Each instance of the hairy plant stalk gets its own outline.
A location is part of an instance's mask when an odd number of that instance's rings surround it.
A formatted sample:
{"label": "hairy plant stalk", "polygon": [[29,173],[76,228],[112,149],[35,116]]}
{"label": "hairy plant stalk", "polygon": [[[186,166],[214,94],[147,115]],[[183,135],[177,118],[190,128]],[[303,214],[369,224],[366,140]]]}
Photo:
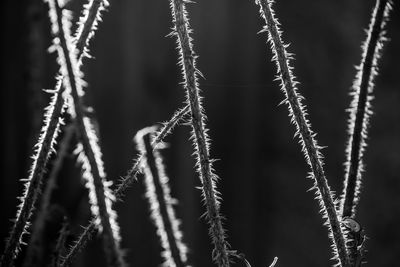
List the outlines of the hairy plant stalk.
{"label": "hairy plant stalk", "polygon": [[96,226],[95,219],[92,219],[90,224],[86,227],[84,227],[84,231],[83,232],[75,243],[76,244],[72,245],[61,264],[60,267],[68,267],[72,265],[73,261],[79,252],[86,246],[87,242],[91,239],[93,235],[96,231]]}
{"label": "hairy plant stalk", "polygon": [[153,149],[151,138],[157,128],[149,127],[143,129],[138,132],[135,138],[139,150],[144,157],[144,161],[141,167],[145,176],[144,182],[146,189],[146,196],[149,202],[151,214],[151,218],[157,229],[157,233],[160,239],[161,244],[164,250],[162,253],[164,260],[163,266],[178,267],[188,266],[187,259],[187,247],[182,241],[183,234],[179,228],[180,222],[176,217],[173,206],[177,201],[171,197],[168,177],[166,176],[164,164],[158,149]]}
{"label": "hairy plant stalk", "polygon": [[[69,252],[65,258],[64,262],[61,266],[70,266],[77,255],[79,251],[83,250],[91,236],[96,232],[95,219],[92,219],[73,246],[71,246]],[[133,166],[131,168],[122,180],[114,192],[117,201],[122,199],[123,195],[126,190],[133,182],[137,180],[137,176],[139,173],[143,158],[143,154],[141,152],[135,161],[134,159]],[[185,107],[176,111],[172,118],[168,122],[164,123],[161,129],[156,135],[152,143],[152,147],[156,148],[172,130],[184,117],[189,112],[189,106],[185,106]]]}
{"label": "hairy plant stalk", "polygon": [[59,5],[57,0],[48,0],[50,10],[49,14],[51,19],[53,32],[56,37],[55,42],[56,47],[59,57],[58,59],[64,79],[64,84],[66,88],[66,92],[72,96],[71,103],[73,103],[69,110],[75,121],[77,132],[82,148],[77,159],[82,163],[83,175],[87,182],[86,185],[88,187],[92,213],[98,218],[96,223],[103,235],[104,247],[109,266],[125,266],[120,245],[119,227],[116,221],[116,213],[112,208],[112,202],[114,198],[112,192],[109,188],[110,183],[106,181],[106,175],[104,171],[100,148],[98,144],[97,136],[91,121],[84,115],[83,92],[83,84],[81,80],[82,74],[79,69],[76,54],[73,53],[72,45],[69,34],[69,22],[66,18]]}
{"label": "hairy plant stalk", "polygon": [[[47,162],[53,150],[53,146],[57,137],[63,111],[64,101],[63,93],[65,88],[62,85],[62,78],[59,78],[56,86],[53,92],[54,94],[49,106],[45,109],[44,122],[38,142],[35,147],[32,166],[29,172],[29,176],[26,180],[23,196],[20,198],[22,202],[19,207],[14,225],[7,240],[4,252],[0,261],[0,266],[10,266],[18,254],[23,236],[27,231],[27,226],[31,215],[39,194],[41,185],[46,168]],[[100,19],[100,12],[109,4],[104,0],[91,0],[84,13],[85,19],[80,19],[81,23],[80,30],[76,38],[76,50],[77,56],[81,61],[84,50],[85,51],[90,39],[94,36],[94,32]]]}
{"label": "hairy plant stalk", "polygon": [[109,4],[107,0],[88,0],[88,3],[84,5],[82,15],[79,20],[78,24],[79,26],[76,33],[75,41],[76,41],[75,45],[77,53],[77,57],[81,62],[82,57],[90,57],[88,53],[88,49],[90,41],[94,35],[97,28],[102,19],[101,14]]}
{"label": "hairy plant stalk", "polygon": [[43,243],[42,237],[49,211],[51,197],[53,192],[57,186],[57,181],[58,175],[62,167],[65,158],[68,152],[68,149],[75,130],[73,124],[68,124],[65,128],[63,137],[60,142],[58,154],[54,161],[53,166],[48,179],[41,199],[41,203],[35,219],[32,226],[32,234],[28,244],[24,264],[25,267],[32,266],[38,266],[42,261],[43,253],[42,249]]}
{"label": "hairy plant stalk", "polygon": [[[170,120],[162,124],[164,126],[160,130],[156,135],[151,145],[155,148],[162,143],[166,136],[171,133],[172,129],[182,121],[185,116],[189,113],[190,109],[189,105],[186,105],[185,107],[177,110],[173,115]],[[128,187],[135,181],[140,168],[140,166],[143,156],[141,152],[129,170],[116,189],[114,193],[118,200],[121,198]]]}
{"label": "hairy plant stalk", "polygon": [[222,224],[222,217],[220,214],[220,196],[216,189],[216,182],[217,176],[213,173],[212,164],[209,154],[209,140],[205,126],[205,117],[199,94],[199,89],[197,79],[199,72],[196,68],[196,57],[193,49],[192,40],[190,36],[191,29],[190,29],[184,0],[170,0],[170,3],[174,26],[172,35],[176,35],[182,70],[187,97],[187,101],[190,105],[191,115],[191,124],[193,131],[193,139],[197,157],[197,167],[202,185],[202,192],[206,207],[206,217],[210,226],[209,231],[214,246],[212,258],[215,263],[225,267],[230,265],[230,255],[232,252],[228,251],[229,245],[225,238],[225,231]]}
{"label": "hairy plant stalk", "polygon": [[66,240],[69,233],[68,228],[68,223],[66,218],[64,218],[64,221],[60,230],[55,246],[53,250],[53,253],[51,261],[51,266],[53,267],[59,267],[62,261],[62,254],[64,253]]}
{"label": "hairy plant stalk", "polygon": [[350,94],[353,98],[349,108],[350,114],[348,122],[348,130],[349,136],[346,150],[347,158],[345,165],[345,178],[343,194],[341,201],[341,211],[342,217],[355,217],[356,208],[359,201],[362,173],[364,170],[363,158],[365,150],[367,146],[366,140],[368,135],[369,120],[372,113],[372,109],[371,102],[373,98],[374,80],[378,73],[377,68],[383,46],[386,40],[384,28],[389,17],[389,13],[392,3],[388,0],[377,0],[372,15],[367,34],[367,38],[362,47],[363,52],[360,65],[357,67],[358,71],[352,87],[352,90]]}
{"label": "hairy plant stalk", "polygon": [[17,257],[24,234],[27,233],[28,222],[32,214],[32,211],[39,194],[43,176],[46,170],[45,167],[50,156],[54,150],[54,146],[62,119],[59,115],[63,113],[64,107],[63,101],[57,101],[62,97],[59,92],[54,92],[50,104],[46,109],[44,120],[44,124],[38,142],[35,146],[35,151],[33,157],[33,163],[25,184],[23,195],[20,199],[21,203],[18,208],[16,219],[7,242],[0,264],[2,266],[10,266],[13,264],[13,260]]}
{"label": "hairy plant stalk", "polygon": [[278,27],[279,24],[274,16],[274,13],[271,7],[273,1],[263,0],[256,0],[260,7],[261,16],[265,19],[266,25],[263,31],[268,31],[268,41],[270,42],[272,51],[274,55],[273,58],[277,65],[279,77],[281,81],[281,88],[286,97],[285,102],[288,104],[289,112],[292,118],[292,122],[296,124],[297,130],[296,135],[300,136],[300,142],[307,161],[312,170],[311,176],[313,177],[316,194],[320,204],[323,217],[328,219],[326,223],[329,230],[329,235],[333,241],[334,258],[338,260],[341,266],[348,266],[349,260],[344,237],[334,200],[334,196],[329,187],[324,172],[322,159],[323,157],[317,144],[309,122],[306,118],[306,114],[305,109],[301,102],[302,97],[297,90],[295,78],[289,63],[291,56],[286,50],[286,46],[281,39],[281,32]]}

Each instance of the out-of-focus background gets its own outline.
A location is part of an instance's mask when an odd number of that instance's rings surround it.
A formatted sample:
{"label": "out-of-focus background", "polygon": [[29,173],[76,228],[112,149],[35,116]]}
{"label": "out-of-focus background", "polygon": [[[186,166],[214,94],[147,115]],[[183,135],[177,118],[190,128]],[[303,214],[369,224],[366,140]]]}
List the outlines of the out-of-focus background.
{"label": "out-of-focus background", "polygon": [[[204,0],[188,6],[199,70],[206,76],[200,82],[211,140],[211,156],[219,160],[214,164],[220,179],[218,187],[223,197],[221,211],[226,218],[225,223],[231,248],[243,253],[253,266],[267,266],[275,255],[279,257],[278,266],[328,266],[332,264],[329,240],[313,192],[307,192],[313,182],[306,178],[309,169],[300,150],[294,127],[289,121],[287,107],[277,105],[284,99],[277,82],[273,82],[276,71],[265,33],[257,34],[264,24],[253,1]],[[172,26],[169,1],[111,0],[111,4],[90,46],[94,59],[85,59],[83,69],[87,83],[87,102],[94,107],[98,121],[106,171],[109,179],[114,181],[125,175],[137,153],[132,138],[138,130],[170,118],[176,109],[182,107],[185,96],[174,38],[165,37]],[[291,44],[288,51],[295,53],[294,72],[300,82],[299,90],[305,97],[310,119],[325,156],[325,169],[331,188],[341,194],[344,174],[345,149],[350,87],[356,72],[354,66],[360,62],[361,50],[374,2],[370,0],[310,1],[280,0],[273,6],[282,25],[284,41]],[[19,179],[27,177],[32,153],[42,122],[42,114],[50,96],[40,90],[54,88],[56,71],[55,54],[46,53],[51,41],[46,4],[39,0],[5,1],[0,2],[2,43],[1,56],[1,157],[0,202],[1,207],[0,248],[2,252],[23,187]],[[396,266],[400,250],[400,101],[399,63],[400,57],[400,7],[396,2],[386,32],[391,41],[385,46],[376,83],[376,90],[367,151],[365,156],[366,172],[363,176],[363,189],[357,217],[368,237],[367,266]],[[172,188],[172,193],[179,201],[177,212],[183,223],[184,240],[190,249],[189,259],[193,266],[212,266],[210,241],[205,220],[200,218],[204,212],[199,189],[200,181],[194,169],[194,160],[189,126],[180,126],[166,139],[170,147],[162,151]],[[162,263],[159,243],[149,213],[141,177],[127,192],[123,202],[116,205],[126,259],[130,266],[157,266]],[[68,240],[72,241],[81,231],[80,225],[86,225],[90,217],[87,194],[80,176],[80,170],[72,153],[73,145],[59,177],[59,187],[53,197],[52,217],[49,221],[45,238],[49,245],[62,215],[67,215],[72,230]],[[75,262],[75,266],[104,266],[106,261],[103,257],[100,238],[95,237]],[[75,23],[86,0],[72,0],[67,6],[73,10]]]}

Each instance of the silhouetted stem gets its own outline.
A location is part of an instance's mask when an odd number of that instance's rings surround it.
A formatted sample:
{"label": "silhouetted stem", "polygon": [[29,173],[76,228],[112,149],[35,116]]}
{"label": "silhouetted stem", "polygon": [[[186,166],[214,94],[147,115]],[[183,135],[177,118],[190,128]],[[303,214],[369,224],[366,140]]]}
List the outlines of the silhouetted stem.
{"label": "silhouetted stem", "polygon": [[65,127],[64,135],[61,141],[57,156],[54,161],[52,168],[41,199],[41,203],[35,219],[33,225],[32,234],[27,247],[27,252],[25,258],[24,266],[28,267],[31,266],[36,266],[42,262],[43,251],[42,250],[43,242],[42,238],[45,225],[49,210],[51,197],[53,192],[57,186],[57,181],[58,175],[62,167],[65,157],[66,157],[71,140],[75,132],[75,128],[73,124],[70,124]]}
{"label": "silhouetted stem", "polygon": [[11,266],[20,249],[20,245],[22,242],[23,234],[27,232],[27,224],[31,216],[33,208],[39,194],[43,176],[46,170],[45,167],[50,156],[58,133],[59,126],[62,121],[60,117],[63,111],[63,104],[61,93],[55,92],[52,98],[50,105],[46,108],[46,112],[44,121],[45,125],[43,126],[42,131],[37,144],[33,158],[33,164],[29,176],[25,185],[23,196],[21,198],[21,203],[18,210],[16,219],[7,242],[0,264],[2,266]]}
{"label": "silhouetted stem", "polygon": [[305,116],[304,108],[300,101],[302,97],[298,92],[296,87],[296,83],[291,71],[292,69],[289,65],[290,54],[286,53],[286,48],[281,39],[281,32],[278,27],[278,23],[274,16],[271,6],[272,2],[265,0],[257,0],[260,7],[260,12],[266,23],[266,27],[263,31],[268,31],[269,35],[269,41],[274,55],[273,60],[276,61],[281,82],[282,90],[286,96],[285,102],[288,104],[290,114],[297,127],[297,131],[296,135],[299,135],[302,145],[302,149],[309,164],[312,170],[312,174],[315,184],[314,186],[317,190],[317,196],[320,201],[324,219],[326,216],[329,230],[329,234],[333,239],[334,249],[334,253],[338,258],[342,266],[348,266],[349,260],[346,248],[344,236],[341,227],[340,222],[334,202],[334,198],[328,185],[324,172],[322,162],[322,155],[318,146],[314,138],[315,134],[312,131],[309,123]]}
{"label": "silhouetted stem", "polygon": [[214,247],[212,258],[215,263],[225,267],[230,265],[230,253],[228,250],[229,245],[225,239],[225,231],[222,224],[222,218],[220,214],[220,205],[217,191],[216,190],[216,175],[213,173],[209,153],[209,142],[204,122],[205,118],[199,95],[199,91],[196,74],[199,73],[195,66],[196,57],[193,49],[192,40],[189,34],[191,32],[184,1],[182,0],[171,0],[170,3],[174,25],[173,34],[177,36],[178,49],[180,53],[180,62],[184,79],[184,84],[187,96],[187,101],[190,105],[191,113],[191,124],[194,133],[193,138],[197,156],[197,163],[196,163],[202,184],[202,191],[206,206],[206,215],[209,225],[209,231]]}
{"label": "silhouetted stem", "polygon": [[139,149],[144,156],[144,163],[142,167],[145,177],[144,182],[146,189],[146,196],[148,200],[151,214],[151,218],[157,229],[157,235],[159,236],[161,245],[164,249],[161,254],[165,261],[162,265],[174,267],[182,267],[187,266],[187,247],[182,241],[182,233],[179,228],[180,222],[176,217],[173,205],[177,201],[171,197],[168,177],[166,175],[164,165],[158,149],[153,149],[151,139],[156,127],[151,127],[140,130],[135,137]]}
{"label": "silhouetted stem", "polygon": [[353,98],[350,108],[349,129],[349,138],[346,150],[347,155],[345,180],[341,212],[343,217],[354,217],[359,199],[362,174],[363,170],[363,157],[365,149],[367,145],[366,141],[368,134],[369,120],[372,113],[371,106],[371,102],[373,98],[374,80],[377,74],[377,67],[383,45],[385,40],[384,33],[384,29],[391,7],[391,1],[385,0],[377,0],[372,15],[369,27],[367,34],[367,38],[363,45],[363,53],[361,62],[353,85],[351,94]]}
{"label": "silhouetted stem", "polygon": [[119,228],[116,224],[115,219],[116,215],[112,208],[112,196],[106,185],[106,179],[101,158],[101,152],[97,142],[96,134],[90,122],[89,118],[85,117],[84,112],[82,83],[80,80],[81,75],[79,71],[77,60],[72,52],[70,43],[67,22],[64,18],[60,7],[57,0],[49,0],[51,22],[53,31],[59,42],[55,44],[58,52],[61,69],[64,78],[64,82],[67,92],[71,94],[73,101],[73,107],[71,111],[77,130],[77,134],[82,145],[83,149],[81,156],[84,172],[84,177],[88,180],[87,185],[90,190],[90,196],[92,212],[100,217],[99,227],[101,227],[103,234],[104,246],[109,266],[123,266],[125,265],[119,245]]}

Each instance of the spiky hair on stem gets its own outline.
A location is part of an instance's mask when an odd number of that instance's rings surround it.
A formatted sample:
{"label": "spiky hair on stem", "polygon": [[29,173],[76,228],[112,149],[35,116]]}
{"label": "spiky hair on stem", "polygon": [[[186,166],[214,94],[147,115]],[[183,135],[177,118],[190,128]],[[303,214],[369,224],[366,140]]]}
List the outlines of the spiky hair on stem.
{"label": "spiky hair on stem", "polygon": [[[54,94],[48,107],[45,109],[44,122],[39,139],[34,148],[33,162],[27,178],[23,195],[21,199],[22,202],[18,209],[17,216],[9,237],[6,243],[5,249],[1,259],[1,265],[6,266],[11,265],[15,257],[17,257],[22,240],[23,234],[27,233],[27,229],[32,210],[38,198],[41,184],[48,160],[51,154],[54,150],[53,148],[57,137],[60,125],[62,121],[61,116],[64,111],[64,93],[63,78],[59,76],[57,84],[52,92]],[[81,26],[76,37],[76,43],[75,52],[80,60],[85,49],[90,39],[94,34],[97,25],[100,20],[100,13],[107,4],[106,1],[93,0],[93,3],[85,9],[84,16],[81,20]]]}
{"label": "spiky hair on stem", "polygon": [[80,236],[70,248],[63,259],[61,264],[60,267],[66,267],[71,266],[75,258],[78,254],[86,245],[96,231],[96,226],[95,219],[92,219],[90,224],[88,226],[83,228],[83,232]]}
{"label": "spiky hair on stem", "polygon": [[[158,132],[155,136],[153,140],[152,145],[155,149],[158,145],[162,144],[165,137],[169,135],[172,131],[174,127],[178,125],[190,111],[190,108],[187,104],[185,107],[177,110],[170,119],[166,122],[162,123],[162,126]],[[143,155],[141,152],[134,161],[132,166],[127,173],[121,180],[115,191],[115,194],[118,200],[121,198],[128,187],[135,181],[138,174],[140,165],[143,157]]]}
{"label": "spiky hair on stem", "polygon": [[65,250],[65,246],[68,234],[69,234],[68,226],[68,221],[66,217],[64,217],[64,220],[61,226],[58,237],[54,246],[52,255],[51,259],[51,263],[50,266],[56,267],[60,266],[60,265],[62,261],[62,256]]}
{"label": "spiky hair on stem", "polygon": [[101,14],[109,5],[108,0],[89,0],[83,7],[82,15],[79,19],[78,26],[76,33],[75,40],[75,44],[78,55],[79,61],[81,61],[82,57],[90,57],[88,51],[89,42],[94,35],[97,28],[102,19]]}
{"label": "spiky hair on stem", "polygon": [[323,157],[319,147],[315,139],[315,134],[311,129],[310,123],[306,117],[307,115],[305,108],[301,101],[303,98],[298,91],[294,75],[292,73],[293,68],[290,65],[290,59],[292,59],[292,55],[286,51],[287,45],[284,44],[281,37],[281,31],[278,27],[279,24],[272,9],[272,5],[273,1],[263,0],[257,0],[262,18],[265,20],[266,25],[262,31],[268,32],[268,42],[270,43],[274,61],[276,62],[278,75],[277,79],[281,81],[281,89],[285,95],[285,99],[283,102],[287,104],[291,118],[291,122],[296,125],[297,130],[295,136],[299,137],[303,152],[307,162],[312,170],[310,174],[314,181],[314,189],[321,208],[321,213],[324,219],[327,219],[325,223],[329,231],[329,236],[332,241],[332,246],[334,257],[338,265],[344,266],[348,266],[349,260],[345,242],[345,239],[336,207],[334,194],[330,190],[323,168]]}
{"label": "spiky hair on stem", "polygon": [[184,4],[190,1],[178,0],[170,0],[170,6],[172,15],[173,29],[171,36],[176,36],[179,54],[179,64],[181,65],[183,78],[184,80],[183,84],[186,91],[187,102],[190,106],[191,115],[192,137],[194,147],[197,160],[196,164],[202,185],[202,193],[206,208],[205,216],[209,224],[209,233],[214,247],[212,255],[213,261],[220,266],[230,266],[230,255],[236,253],[228,250],[229,246],[228,242],[226,241],[225,230],[222,223],[222,217],[220,213],[220,205],[221,197],[216,188],[216,183],[217,177],[214,172],[209,154],[210,143],[205,125],[205,115],[203,109],[199,92],[200,91],[197,78],[197,74],[201,74],[196,68],[196,56],[193,49],[192,39],[190,35],[191,31],[189,23],[188,14]]}
{"label": "spiky hair on stem", "polygon": [[355,217],[356,209],[359,200],[361,185],[362,174],[364,170],[363,158],[367,143],[368,132],[370,117],[373,114],[371,102],[374,98],[373,93],[375,85],[374,80],[378,73],[378,64],[386,38],[385,37],[385,25],[388,20],[392,4],[391,0],[377,0],[372,15],[367,33],[367,37],[362,46],[362,57],[360,65],[357,68],[357,73],[350,94],[353,98],[349,107],[348,132],[349,135],[346,150],[345,175],[345,179],[343,193],[341,200],[341,211],[342,217]]}
{"label": "spiky hair on stem", "polygon": [[[13,260],[17,257],[21,244],[24,244],[22,240],[25,233],[27,233],[27,229],[29,225],[29,221],[35,204],[40,193],[43,177],[46,171],[46,165],[48,160],[53,152],[60,126],[63,122],[62,118],[58,115],[63,113],[65,108],[63,101],[58,101],[63,98],[58,91],[54,91],[49,106],[45,108],[44,123],[38,141],[35,147],[34,155],[32,156],[33,162],[27,179],[21,179],[25,182],[23,195],[20,197],[21,203],[18,207],[16,218],[1,259],[0,266],[9,266],[13,264]],[[58,79],[58,84],[60,84],[62,80]]]}
{"label": "spiky hair on stem", "polygon": [[72,124],[68,124],[70,125],[65,126],[62,139],[60,140],[58,152],[57,156],[54,160],[52,169],[46,182],[44,188],[41,200],[41,202],[32,226],[32,234],[27,247],[27,250],[24,262],[25,267],[32,266],[36,265],[41,262],[42,254],[43,239],[42,241],[43,232],[45,229],[45,222],[49,215],[49,210],[52,194],[57,186],[57,181],[58,175],[62,167],[64,159],[67,156],[68,152],[69,145],[73,136],[75,129]]}
{"label": "spiky hair on stem", "polygon": [[110,184],[106,179],[97,136],[91,121],[85,116],[84,112],[85,108],[83,102],[83,83],[81,79],[83,75],[80,71],[77,60],[76,50],[73,48],[69,30],[70,24],[67,17],[63,15],[64,12],[59,5],[58,0],[47,0],[50,8],[49,14],[51,19],[53,34],[55,35],[54,42],[55,47],[58,53],[58,60],[64,80],[63,80],[66,92],[71,99],[71,104],[69,111],[75,120],[77,132],[82,149],[79,152],[78,160],[82,163],[83,177],[86,181],[86,185],[89,189],[89,196],[91,204],[91,210],[94,216],[98,218],[97,225],[103,237],[103,242],[109,266],[124,266],[123,254],[120,248],[120,244],[119,227],[116,221],[116,213],[112,208],[112,202],[114,199],[112,192],[109,188]]}
{"label": "spiky hair on stem", "polygon": [[165,137],[169,134],[170,134],[173,129],[190,111],[190,107],[191,106],[187,105],[185,107],[177,110],[169,121],[162,123],[163,128],[162,126],[161,128],[155,136],[155,137],[152,142],[152,144],[156,150],[157,146],[162,145],[163,142],[162,142]]}
{"label": "spiky hair on stem", "polygon": [[169,183],[169,179],[166,174],[163,160],[158,149],[153,148],[152,144],[152,140],[156,131],[157,127],[149,127],[141,130],[136,134],[135,139],[138,149],[142,154],[144,158],[141,168],[145,177],[144,182],[146,190],[145,195],[149,202],[150,212],[150,216],[157,229],[157,234],[159,237],[163,250],[161,254],[164,259],[163,266],[180,267],[189,266],[187,256],[188,249],[182,240],[183,235],[179,227],[181,223],[179,219],[177,219],[173,205],[177,203],[176,199],[172,198]]}
{"label": "spiky hair on stem", "polygon": [[[97,218],[93,218],[90,222],[84,229],[78,239],[75,243],[70,249],[68,253],[62,266],[70,266],[78,253],[79,252],[84,249],[84,248],[91,237],[96,231],[95,222]],[[137,180],[137,175],[138,175],[143,158],[143,155],[140,153],[136,160],[134,160],[133,164],[114,192],[117,201],[121,201],[125,191],[126,191],[133,182]],[[162,128],[158,131],[153,140],[152,145],[153,147],[157,147],[163,140],[167,135],[171,133],[172,129],[181,121],[188,112],[188,106],[185,107],[175,112],[171,119],[167,122],[162,124]]]}

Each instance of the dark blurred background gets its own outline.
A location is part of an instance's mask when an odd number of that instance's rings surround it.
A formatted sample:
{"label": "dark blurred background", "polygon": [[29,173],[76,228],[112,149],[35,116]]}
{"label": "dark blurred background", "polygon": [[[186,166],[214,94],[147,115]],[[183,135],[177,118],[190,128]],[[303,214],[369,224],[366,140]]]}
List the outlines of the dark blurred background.
{"label": "dark blurred background", "polygon": [[[218,160],[214,168],[221,179],[217,185],[223,197],[221,212],[226,216],[225,224],[232,248],[244,253],[253,266],[267,266],[275,255],[279,257],[278,266],[328,266],[332,264],[329,240],[313,192],[307,192],[313,182],[306,178],[309,169],[300,150],[294,127],[289,123],[287,107],[278,105],[283,98],[278,83],[273,81],[276,70],[265,34],[257,34],[264,24],[253,1],[245,0],[204,0],[188,6],[193,34],[195,51],[199,54],[198,67],[206,77],[200,83],[212,141],[211,155]],[[132,138],[139,129],[169,119],[185,98],[174,38],[166,38],[172,25],[168,1],[111,0],[111,5],[90,46],[94,60],[85,59],[83,68],[88,85],[87,102],[94,106],[99,124],[101,141],[108,178],[115,181],[126,173],[137,153]],[[361,50],[374,2],[370,0],[311,1],[281,0],[275,4],[276,13],[282,25],[284,41],[291,44],[289,51],[295,53],[294,72],[301,83],[299,87],[305,98],[313,128],[318,134],[317,139],[324,148],[326,174],[332,189],[341,194],[344,173],[345,149],[350,87],[356,72],[354,66],[360,62]],[[0,200],[1,205],[0,250],[4,249],[4,240],[8,234],[23,187],[19,179],[27,177],[31,161],[30,156],[42,123],[42,112],[50,97],[41,88],[53,88],[58,67],[55,62],[55,55],[46,53],[51,41],[46,4],[38,0],[2,0],[0,13],[2,39],[1,60],[1,159]],[[398,80],[400,53],[400,8],[396,1],[387,30],[390,41],[385,47],[376,86],[368,147],[365,157],[366,170],[357,218],[367,232],[368,266],[397,266],[400,246],[400,84]],[[195,266],[211,266],[211,247],[205,220],[199,218],[205,210],[201,203],[200,191],[194,188],[201,184],[195,170],[189,127],[180,126],[167,138],[170,148],[162,151],[171,183],[173,195],[180,201],[176,211],[183,222],[184,239],[190,249],[190,262]],[[147,201],[144,197],[144,187],[140,178],[127,192],[123,203],[116,205],[126,259],[130,266],[157,266],[162,262],[159,243],[149,216]],[[90,217],[87,195],[71,147],[70,154],[64,163],[53,200],[58,207],[47,229],[56,229],[62,214],[66,214],[71,225],[70,242],[77,236]],[[75,266],[105,266],[100,239],[96,236],[75,262]],[[85,0],[72,0],[67,6],[73,10],[75,23]]]}

